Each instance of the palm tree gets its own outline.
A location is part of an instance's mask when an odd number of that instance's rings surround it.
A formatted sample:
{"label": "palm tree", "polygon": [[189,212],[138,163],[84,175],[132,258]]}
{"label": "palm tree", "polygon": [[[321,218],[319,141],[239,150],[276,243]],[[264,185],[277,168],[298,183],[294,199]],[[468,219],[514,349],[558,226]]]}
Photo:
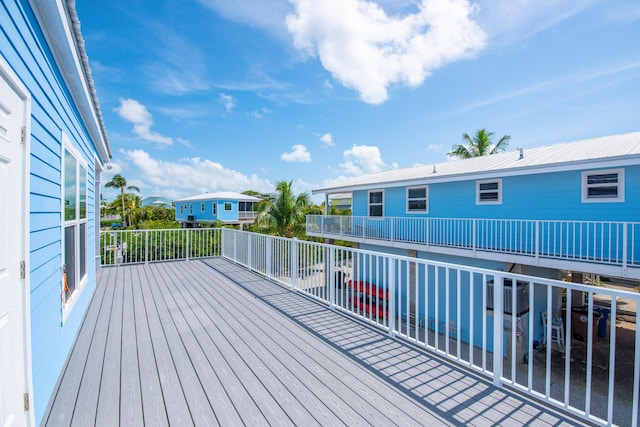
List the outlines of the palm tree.
{"label": "palm tree", "polygon": [[122,210],[121,209],[122,215],[123,227],[126,227],[125,210],[125,189],[140,192],[140,189],[136,186],[128,186],[126,180],[123,176],[119,174],[115,174],[111,181],[107,182],[105,185],[106,188],[119,188],[121,192]]}
{"label": "palm tree", "polygon": [[276,185],[276,192],[258,203],[257,208],[258,214],[256,220],[257,228],[265,232],[271,233],[290,238],[304,235],[305,227],[305,215],[306,209],[310,203],[309,196],[306,192],[295,196],[292,191],[292,181],[279,181]]}
{"label": "palm tree", "polygon": [[493,132],[487,132],[486,129],[478,129],[472,138],[466,133],[463,134],[463,140],[467,144],[457,144],[453,145],[452,150],[448,155],[462,159],[496,154],[505,150],[511,138],[511,135],[505,135],[494,145],[492,138],[494,134]]}

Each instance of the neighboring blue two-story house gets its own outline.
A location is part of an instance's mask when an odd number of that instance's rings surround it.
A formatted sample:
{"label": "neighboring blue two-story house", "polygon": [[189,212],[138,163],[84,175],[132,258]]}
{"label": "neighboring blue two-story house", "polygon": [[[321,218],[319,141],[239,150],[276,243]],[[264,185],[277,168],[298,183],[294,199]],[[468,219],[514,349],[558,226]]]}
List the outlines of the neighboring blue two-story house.
{"label": "neighboring blue two-story house", "polygon": [[261,200],[259,198],[239,193],[231,192],[219,192],[215,193],[206,193],[182,199],[176,201],[176,210],[175,219],[186,228],[199,227],[201,223],[212,223],[219,220],[225,224],[234,225],[252,224],[255,220],[257,213],[254,206]]}
{"label": "neighboring blue two-story house", "polygon": [[95,288],[99,214],[99,191],[100,173],[111,154],[85,51],[74,3],[61,0],[36,1],[22,0],[3,0],[0,5],[0,383],[0,425],[33,425],[40,422],[73,343]]}
{"label": "neighboring blue two-story house", "polygon": [[350,179],[314,190],[313,194],[324,193],[327,198],[334,193],[353,192],[353,217],[311,216],[307,217],[307,234],[314,236],[352,241],[362,248],[507,270],[515,268],[537,275],[548,275],[540,267],[640,279],[640,132],[625,134],[507,152],[494,155],[384,172]]}
{"label": "neighboring blue two-story house", "polygon": [[[582,281],[583,273],[640,279],[640,132],[636,132],[508,152],[482,157],[389,171],[345,180],[314,190],[313,194],[324,193],[327,200],[335,193],[353,193],[352,216],[307,216],[307,235],[352,242],[358,248],[378,252],[548,278],[559,279],[564,271],[574,272],[573,280]],[[559,316],[561,295],[552,297],[552,307],[547,307],[546,296],[536,292],[534,319],[540,319],[542,311]],[[482,298],[478,297],[473,303],[477,314],[482,310]],[[360,279],[364,272],[354,267],[353,273]],[[424,295],[425,282],[419,284],[419,293]],[[385,271],[378,271],[382,283],[385,279]],[[412,269],[405,279],[416,276]],[[462,337],[469,336],[469,331],[462,330]],[[428,285],[432,290],[434,283],[431,277]],[[578,297],[571,304],[582,304]],[[420,301],[420,311],[424,310],[424,303]],[[475,295],[483,296],[480,288]],[[541,337],[541,329],[534,336]]]}

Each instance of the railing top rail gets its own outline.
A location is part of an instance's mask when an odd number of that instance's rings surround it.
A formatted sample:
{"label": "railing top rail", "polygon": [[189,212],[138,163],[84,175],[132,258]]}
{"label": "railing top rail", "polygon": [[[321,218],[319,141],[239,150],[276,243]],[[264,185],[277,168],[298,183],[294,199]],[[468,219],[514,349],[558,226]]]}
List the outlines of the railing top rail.
{"label": "railing top rail", "polygon": [[391,216],[376,217],[347,215],[307,215],[307,218],[348,218],[357,219],[380,220],[386,219],[408,221],[416,221],[425,219],[442,221],[453,220],[486,221],[522,222],[560,223],[603,224],[619,224],[640,225],[640,221],[622,221],[618,220],[614,221],[578,219],[535,219],[513,218],[489,218],[467,217],[442,217],[420,216],[403,217]]}

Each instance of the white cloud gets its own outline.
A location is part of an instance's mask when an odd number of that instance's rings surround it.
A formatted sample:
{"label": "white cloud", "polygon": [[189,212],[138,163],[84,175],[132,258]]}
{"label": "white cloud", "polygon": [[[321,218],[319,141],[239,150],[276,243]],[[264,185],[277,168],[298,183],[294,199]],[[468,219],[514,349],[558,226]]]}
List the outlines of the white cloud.
{"label": "white cloud", "polygon": [[335,144],[333,141],[333,135],[330,133],[326,133],[320,136],[320,141],[324,144],[328,146],[335,146]]}
{"label": "white cloud", "polygon": [[232,96],[222,93],[218,96],[221,103],[222,102],[227,112],[231,112],[235,106],[235,104],[234,100]]}
{"label": "white cloud", "polygon": [[297,144],[292,147],[292,152],[286,152],[281,155],[281,160],[288,162],[311,162],[311,156],[307,149],[303,144]]}
{"label": "white cloud", "polygon": [[350,150],[346,150],[343,154],[346,162],[340,164],[341,172],[348,175],[362,175],[362,174],[379,172],[385,169],[386,166],[381,157],[380,149],[376,146],[354,145]]}
{"label": "white cloud", "polygon": [[296,48],[318,56],[323,66],[342,84],[359,92],[361,99],[367,103],[380,104],[388,98],[387,89],[391,84],[400,84],[412,87],[418,86],[435,70],[450,62],[471,57],[485,46],[485,34],[471,18],[475,10],[468,0],[422,0],[417,6],[417,11],[411,14],[389,16],[382,8],[374,3],[362,0],[291,0],[296,9],[295,13],[287,16],[287,25],[294,38]]}
{"label": "white cloud", "polygon": [[273,191],[273,186],[269,181],[254,174],[249,176],[225,167],[219,163],[210,160],[197,157],[181,159],[176,161],[163,161],[152,158],[148,152],[139,149],[120,152],[123,156],[138,168],[139,176],[130,178],[141,183],[141,189],[143,193],[162,193],[173,199],[206,192],[221,191],[232,191],[241,192],[249,189],[267,193]]}
{"label": "white cloud", "polygon": [[145,106],[133,99],[124,99],[120,98],[120,106],[115,108],[114,110],[120,117],[134,125],[133,132],[140,138],[146,141],[154,142],[160,145],[173,145],[173,139],[162,135],[156,132],[151,131],[151,127],[153,124],[153,118]]}
{"label": "white cloud", "polygon": [[284,16],[292,9],[287,0],[246,0],[240,1],[218,0],[199,0],[200,3],[213,10],[228,19],[255,27],[266,30],[277,36],[284,38],[286,35],[286,29],[284,23]]}
{"label": "white cloud", "polygon": [[426,147],[426,151],[435,151],[437,152],[442,151],[445,149],[443,144],[430,144]]}

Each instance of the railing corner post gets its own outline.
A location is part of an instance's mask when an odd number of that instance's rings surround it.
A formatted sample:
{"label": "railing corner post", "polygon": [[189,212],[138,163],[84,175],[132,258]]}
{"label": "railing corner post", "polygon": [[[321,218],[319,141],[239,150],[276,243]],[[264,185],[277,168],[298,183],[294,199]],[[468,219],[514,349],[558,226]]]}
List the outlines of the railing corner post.
{"label": "railing corner post", "polygon": [[189,261],[190,255],[190,238],[189,240],[190,231],[188,228],[186,231],[186,261]]}

